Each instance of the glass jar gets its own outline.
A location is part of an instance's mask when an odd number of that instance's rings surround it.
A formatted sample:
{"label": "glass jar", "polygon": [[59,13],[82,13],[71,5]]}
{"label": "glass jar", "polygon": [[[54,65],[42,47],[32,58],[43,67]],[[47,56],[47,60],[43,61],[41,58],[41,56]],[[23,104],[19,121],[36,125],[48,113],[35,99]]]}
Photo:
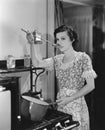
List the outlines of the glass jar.
{"label": "glass jar", "polygon": [[8,55],[7,58],[7,67],[8,69],[13,68],[15,68],[15,59],[12,55]]}

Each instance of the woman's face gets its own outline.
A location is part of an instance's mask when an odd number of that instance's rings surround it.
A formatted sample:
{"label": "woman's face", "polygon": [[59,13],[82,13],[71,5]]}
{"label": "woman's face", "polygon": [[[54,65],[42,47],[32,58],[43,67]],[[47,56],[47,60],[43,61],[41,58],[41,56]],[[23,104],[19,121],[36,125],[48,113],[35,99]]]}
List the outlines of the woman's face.
{"label": "woman's face", "polygon": [[67,32],[65,30],[64,32],[60,32],[56,34],[56,40],[58,47],[60,50],[60,51],[64,52],[71,48],[72,46],[72,42],[67,34]]}

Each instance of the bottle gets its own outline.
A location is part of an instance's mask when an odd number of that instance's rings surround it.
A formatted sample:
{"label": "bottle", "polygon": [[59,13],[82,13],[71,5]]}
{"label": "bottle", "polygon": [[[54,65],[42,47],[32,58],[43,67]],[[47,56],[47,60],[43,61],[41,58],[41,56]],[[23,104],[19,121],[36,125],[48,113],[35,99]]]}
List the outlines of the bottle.
{"label": "bottle", "polygon": [[29,54],[25,54],[24,57],[24,66],[26,67],[30,67],[30,55]]}

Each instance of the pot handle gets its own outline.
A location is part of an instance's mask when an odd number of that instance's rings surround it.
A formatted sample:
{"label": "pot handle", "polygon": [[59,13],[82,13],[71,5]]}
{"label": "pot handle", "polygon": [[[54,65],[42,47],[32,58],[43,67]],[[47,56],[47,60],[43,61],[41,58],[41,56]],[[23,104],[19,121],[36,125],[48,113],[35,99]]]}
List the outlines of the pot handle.
{"label": "pot handle", "polygon": [[49,107],[55,110],[56,110],[58,106],[57,103],[58,102],[51,102],[50,104],[49,102]]}

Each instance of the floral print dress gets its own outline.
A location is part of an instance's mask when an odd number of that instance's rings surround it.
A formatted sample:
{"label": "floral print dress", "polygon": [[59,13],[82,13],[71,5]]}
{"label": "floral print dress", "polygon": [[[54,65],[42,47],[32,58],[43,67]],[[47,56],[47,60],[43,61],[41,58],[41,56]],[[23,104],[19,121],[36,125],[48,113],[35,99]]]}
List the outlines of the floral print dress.
{"label": "floral print dress", "polygon": [[[50,70],[52,67],[52,62],[55,65],[56,75],[58,83],[59,90],[57,95],[57,99],[59,99],[63,97],[70,96],[75,93],[79,91],[82,87],[85,87],[85,79],[87,78],[91,78],[91,77],[95,78],[96,76],[96,74],[92,67],[92,65],[90,57],[84,52],[75,52],[75,57],[72,62],[66,63],[62,63],[64,55],[62,54],[55,56],[53,59],[54,63],[51,58],[47,60],[46,59],[46,63],[48,63]],[[63,107],[58,107],[58,110],[72,115],[73,116],[73,120],[79,121],[80,122],[80,126],[77,128],[73,128],[76,130],[89,130],[89,115],[87,105],[85,101],[84,96],[81,97],[69,103]]]}

